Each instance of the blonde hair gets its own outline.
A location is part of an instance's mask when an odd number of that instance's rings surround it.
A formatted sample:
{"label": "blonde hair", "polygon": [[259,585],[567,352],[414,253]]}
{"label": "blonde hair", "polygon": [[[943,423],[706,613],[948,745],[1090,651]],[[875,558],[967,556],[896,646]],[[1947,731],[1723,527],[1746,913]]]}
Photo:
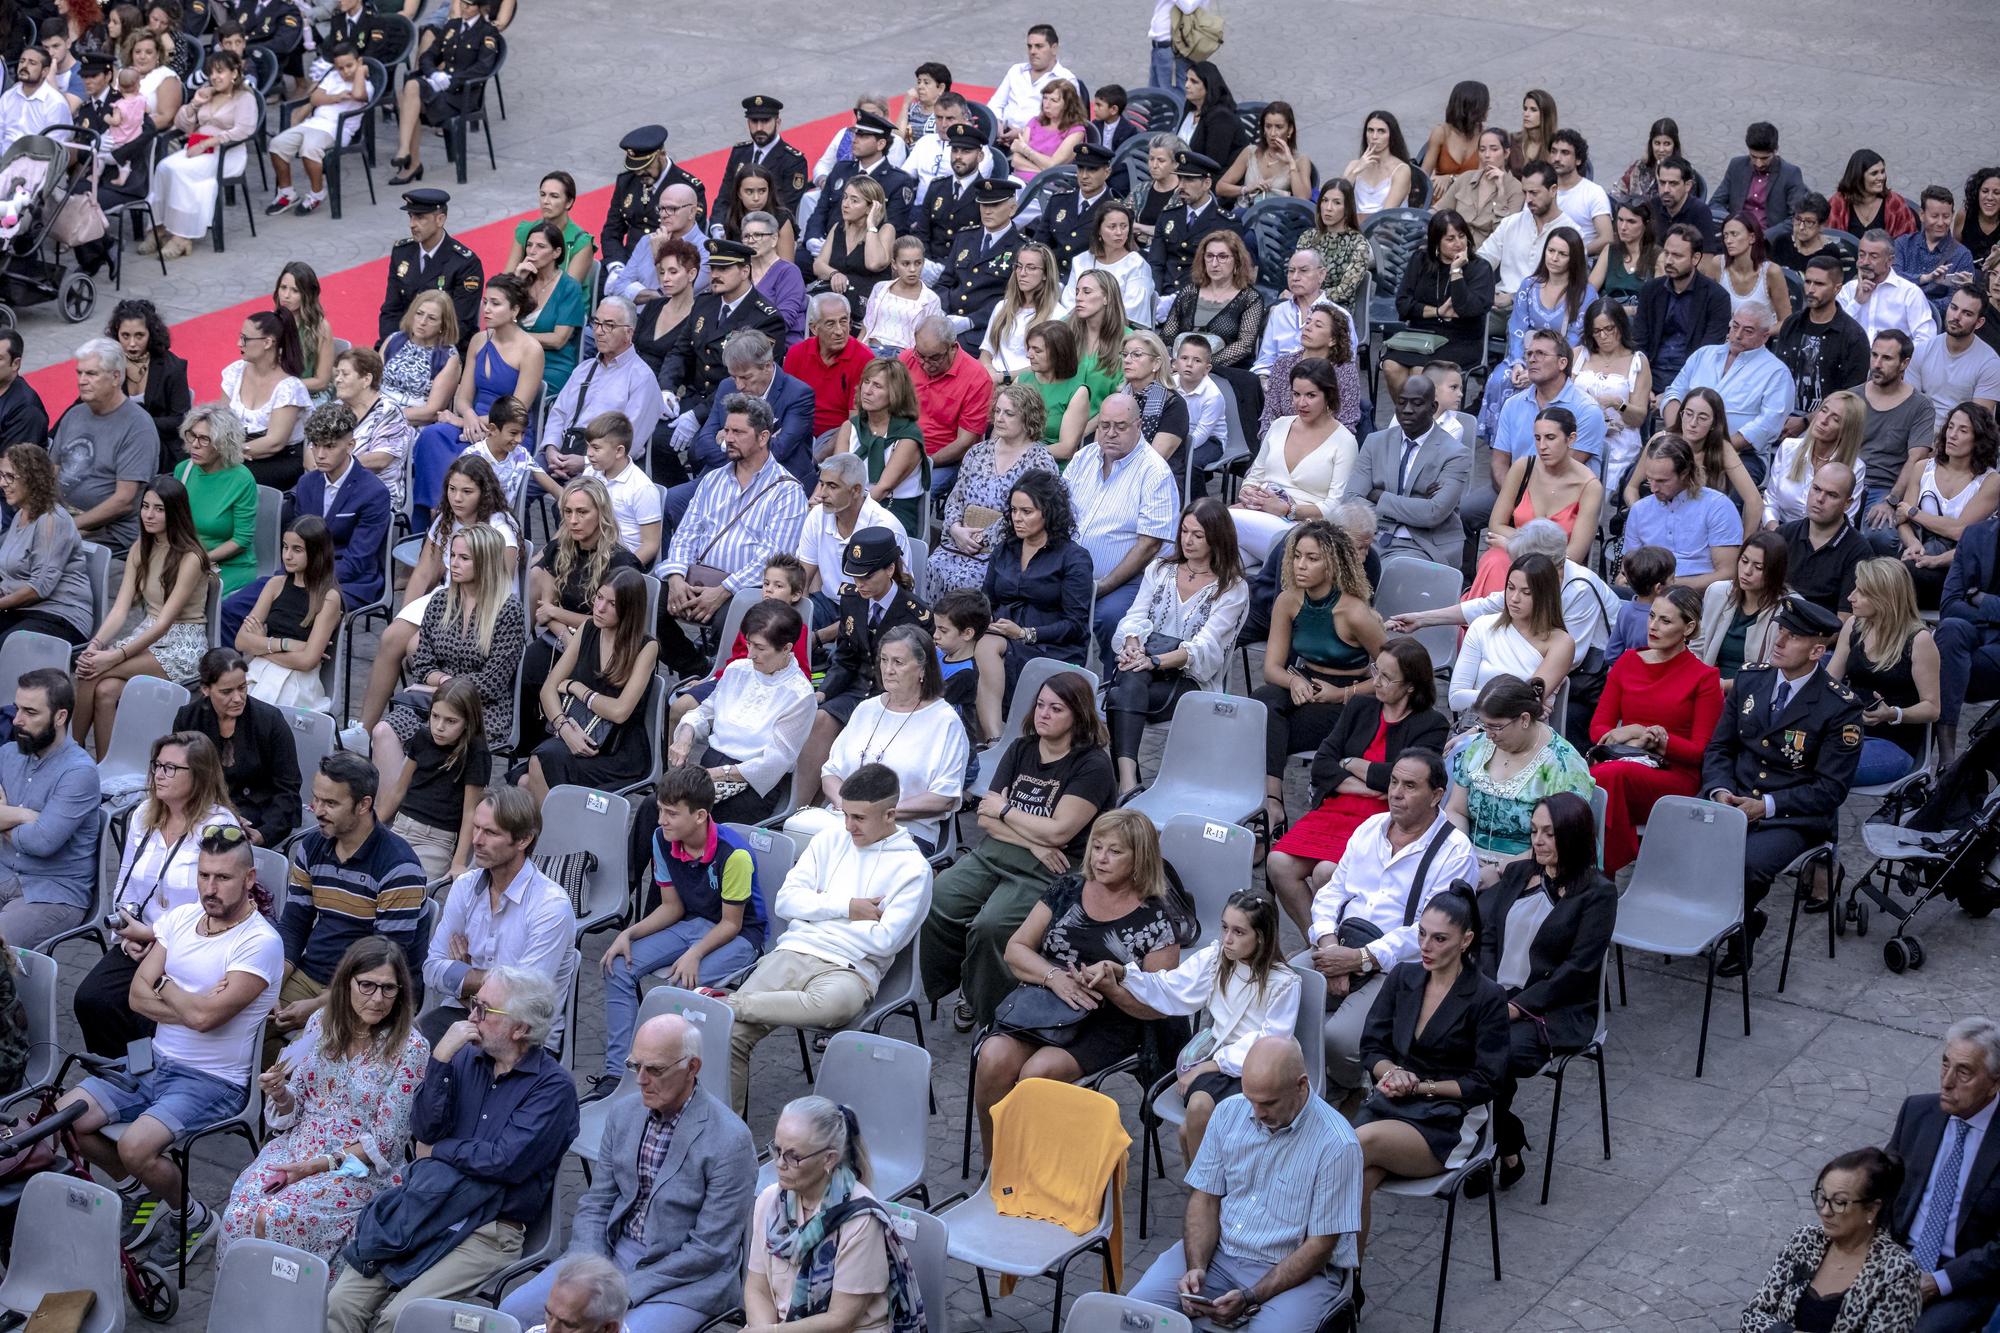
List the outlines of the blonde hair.
{"label": "blonde hair", "polygon": [[1059,292],[1058,267],[1054,254],[1048,247],[1039,243],[1022,244],[1015,252],[1013,265],[1010,269],[1003,297],[995,313],[991,327],[994,337],[1004,337],[1024,307],[1015,274],[1022,256],[1033,252],[1041,260],[1043,271],[1042,284],[1033,301],[1033,318],[1027,321],[1028,328],[1051,319],[1055,314]]}
{"label": "blonde hair", "polygon": [[466,611],[460,600],[463,595],[476,597],[477,642],[482,653],[490,651],[495,626],[503,606],[513,595],[511,582],[504,569],[505,541],[495,527],[485,522],[466,526],[453,535],[451,540],[466,540],[474,572],[469,580],[454,580],[444,589],[446,621],[465,617]]}
{"label": "blonde hair", "polygon": [[584,569],[583,585],[592,595],[607,577],[611,561],[620,548],[620,538],[614,510],[608,489],[600,478],[580,475],[563,488],[563,503],[572,496],[580,494],[588,498],[597,510],[598,520],[595,544],[587,553],[569,533],[566,522],[560,524],[552,579],[559,590],[567,586],[572,571],[581,563]]}
{"label": "blonde hair", "polygon": [[[1826,395],[1814,412],[1814,418],[1836,402],[1841,405],[1841,425],[1832,457],[1825,461],[1842,463],[1853,470],[1863,437],[1868,410],[1864,398],[1850,390],[1842,390]],[[1807,433],[1801,437],[1801,446],[1795,454],[1788,476],[1792,482],[1807,481],[1813,455],[1812,437],[1809,423]]]}
{"label": "blonde hair", "polygon": [[[1163,896],[1166,890],[1166,880],[1157,831],[1149,818],[1141,812],[1130,809],[1115,809],[1102,814],[1092,823],[1088,843],[1093,844],[1106,837],[1120,840],[1132,856],[1132,881],[1143,899],[1150,900]],[[1086,849],[1086,866],[1089,853]]]}
{"label": "blonde hair", "polygon": [[1867,596],[1873,613],[1865,618],[1857,614],[1853,619],[1862,649],[1871,663],[1886,668],[1898,662],[1916,634],[1924,628],[1911,575],[1903,562],[1895,558],[1877,557],[1861,561],[1855,568],[1855,590]]}
{"label": "blonde hair", "polygon": [[440,291],[430,290],[415,294],[399,325],[399,330],[414,341],[413,327],[415,315],[425,306],[436,305],[439,315],[439,332],[437,346],[456,348],[460,331],[455,309],[450,299]]}
{"label": "blonde hair", "polygon": [[1072,310],[1065,320],[1077,334],[1080,362],[1086,365],[1094,361],[1101,374],[1122,380],[1122,356],[1128,325],[1121,289],[1116,281],[1101,269],[1088,269],[1076,276],[1078,285],[1087,280],[1104,292],[1104,303],[1097,316],[1086,321]]}

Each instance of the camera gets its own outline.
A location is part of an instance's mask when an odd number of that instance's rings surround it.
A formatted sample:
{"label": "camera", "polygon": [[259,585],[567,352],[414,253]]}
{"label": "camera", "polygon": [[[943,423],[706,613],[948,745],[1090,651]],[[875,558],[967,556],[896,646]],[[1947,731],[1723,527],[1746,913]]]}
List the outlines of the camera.
{"label": "camera", "polygon": [[102,918],[102,923],[105,927],[115,930],[123,930],[127,924],[126,914],[121,910],[115,910]]}

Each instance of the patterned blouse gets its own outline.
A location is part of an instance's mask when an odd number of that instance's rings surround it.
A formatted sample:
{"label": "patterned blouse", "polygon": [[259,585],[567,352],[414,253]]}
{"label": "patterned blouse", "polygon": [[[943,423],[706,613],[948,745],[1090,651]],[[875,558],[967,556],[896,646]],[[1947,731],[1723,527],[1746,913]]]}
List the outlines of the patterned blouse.
{"label": "patterned blouse", "polygon": [[1322,290],[1326,297],[1352,310],[1370,265],[1370,249],[1368,241],[1359,231],[1347,230],[1328,232],[1315,227],[1301,234],[1294,249],[1309,249],[1319,254],[1325,264],[1326,272]]}
{"label": "patterned blouse", "polygon": [[[428,604],[410,666],[411,679],[421,682],[432,671],[474,675],[479,686],[487,735],[498,743],[511,731],[515,701],[514,682],[526,643],[524,618],[518,598],[510,592],[496,619],[489,649],[480,649],[476,617],[469,628],[461,617],[447,609],[449,598],[440,592]],[[406,745],[419,723],[411,710],[393,706],[389,721]],[[409,735],[403,735],[403,718],[411,725]]]}
{"label": "patterned blouse", "polygon": [[1178,939],[1164,897],[1142,901],[1138,907],[1114,921],[1099,921],[1086,914],[1083,903],[1083,880],[1072,873],[1056,880],[1044,893],[1040,902],[1049,908],[1052,920],[1041,945],[1040,954],[1053,965],[1080,967],[1110,959],[1135,968],[1149,953],[1174,945]]}
{"label": "patterned blouse", "polygon": [[1595,785],[1585,760],[1562,736],[1551,731],[1547,744],[1509,779],[1495,782],[1487,773],[1497,749],[1493,741],[1481,732],[1459,749],[1451,762],[1452,782],[1468,790],[1469,835],[1477,851],[1510,858],[1528,850],[1532,814],[1536,804],[1551,793],[1571,792],[1587,798]]}
{"label": "patterned blouse", "polygon": [[1204,322],[1200,322],[1200,285],[1191,281],[1179,293],[1160,329],[1160,337],[1171,349],[1181,334],[1192,331],[1204,332],[1220,337],[1224,346],[1213,355],[1213,364],[1220,367],[1249,367],[1256,355],[1265,317],[1265,303],[1262,295],[1253,287],[1242,290]]}
{"label": "patterned blouse", "polygon": [[[1274,359],[1268,378],[1264,408],[1258,429],[1259,437],[1268,434],[1273,424],[1281,417],[1294,414],[1291,371],[1303,354],[1295,351],[1281,354]],[[1338,398],[1335,416],[1360,440],[1363,434],[1361,418],[1363,394],[1361,377],[1354,357],[1350,355],[1348,360],[1334,367]],[[1345,337],[1344,331],[1337,331],[1336,337]]]}

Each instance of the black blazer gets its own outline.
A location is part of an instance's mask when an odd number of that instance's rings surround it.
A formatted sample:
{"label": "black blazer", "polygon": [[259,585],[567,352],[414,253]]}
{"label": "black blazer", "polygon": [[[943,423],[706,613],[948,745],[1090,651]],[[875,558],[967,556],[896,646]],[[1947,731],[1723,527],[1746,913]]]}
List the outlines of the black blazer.
{"label": "black blazer", "polygon": [[1510,1040],[1507,998],[1497,983],[1467,965],[1420,1035],[1417,1030],[1428,974],[1420,962],[1400,963],[1388,973],[1370,1011],[1360,1045],[1361,1068],[1368,1071],[1385,1058],[1432,1082],[1457,1080],[1461,1090],[1460,1104],[1468,1107],[1488,1103],[1508,1075]]}
{"label": "black blazer", "polygon": [[868,621],[873,607],[850,583],[841,589],[838,604],[839,630],[821,686],[822,698],[829,700],[850,693],[855,703],[879,691],[877,656],[882,637],[897,626],[911,623],[927,633],[933,632],[931,611],[911,592],[898,588],[879,624],[871,631]]}
{"label": "black blazer", "polygon": [[[1690,356],[1699,347],[1720,343],[1725,340],[1732,309],[1729,296],[1720,284],[1698,271],[1693,275],[1689,295],[1693,303],[1691,333],[1685,349]],[[1633,328],[1633,348],[1645,353],[1649,363],[1657,363],[1659,347],[1664,340],[1668,303],[1672,296],[1671,279],[1660,277],[1650,280],[1641,288]]]}
{"label": "black blazer", "polygon": [[138,401],[154,422],[159,436],[163,465],[175,464],[184,457],[178,431],[192,404],[187,362],[176,354],[155,352],[151,355],[146,386]]}
{"label": "black blazer", "polygon": [[[1317,805],[1331,796],[1348,774],[1341,765],[1344,760],[1361,757],[1372,742],[1381,720],[1382,705],[1373,695],[1357,695],[1340,712],[1329,735],[1318,748],[1311,765],[1312,805]],[[1385,738],[1385,761],[1369,765],[1365,782],[1375,792],[1386,794],[1390,773],[1401,753],[1412,746],[1442,752],[1449,735],[1448,722],[1441,712],[1433,709],[1410,715],[1401,722],[1390,725]]]}
{"label": "black blazer", "polygon": [[[1954,1257],[1943,1266],[1954,1296],[1991,1299],[2000,1294],[2000,1123],[1990,1126],[1973,1161],[1959,1209]],[[1899,1112],[1887,1149],[1902,1156],[1907,1173],[1893,1213],[1893,1230],[1898,1241],[1910,1244],[1922,1198],[1943,1143],[1948,1119],[1935,1092],[1908,1097]]]}
{"label": "black blazer", "polygon": [[263,846],[275,848],[296,830],[301,816],[301,787],[296,746],[286,719],[277,708],[253,697],[249,699],[232,744],[226,745],[221,736],[218,715],[206,698],[198,695],[175,714],[174,731],[191,730],[207,735],[223,756],[225,777],[233,806],[243,821],[258,832]]}
{"label": "black blazer", "polygon": [[1230,167],[1242,150],[1251,143],[1251,136],[1242,121],[1234,103],[1227,106],[1217,106],[1206,109],[1193,129],[1188,147],[1192,151],[1210,157],[1224,172]]}
{"label": "black blazer", "polygon": [[[1514,1005],[1545,1020],[1550,1047],[1557,1052],[1582,1050],[1595,1036],[1596,1006],[1604,959],[1614,932],[1618,898],[1614,885],[1594,869],[1556,903],[1530,943],[1528,982],[1507,996]],[[1495,885],[1477,895],[1481,926],[1478,941],[1479,968],[1484,976],[1495,977],[1506,945],[1507,914],[1523,895],[1541,893],[1538,865],[1526,860],[1509,864]]]}

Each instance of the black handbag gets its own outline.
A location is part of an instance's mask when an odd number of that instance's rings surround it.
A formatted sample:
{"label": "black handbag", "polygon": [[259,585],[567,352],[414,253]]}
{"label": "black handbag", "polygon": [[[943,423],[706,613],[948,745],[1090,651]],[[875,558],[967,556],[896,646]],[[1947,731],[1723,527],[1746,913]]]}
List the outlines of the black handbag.
{"label": "black handbag", "polygon": [[1022,984],[1003,998],[996,1010],[991,1031],[996,1034],[1020,1035],[1047,1045],[1065,1047],[1075,1040],[1082,1020],[1091,1011],[1075,1009],[1043,985]]}
{"label": "black handbag", "polygon": [[[1414,923],[1428,873],[1442,845],[1455,829],[1448,823],[1428,843],[1418,865],[1404,907],[1403,924],[1406,928]],[[1337,941],[1343,948],[1358,949],[1383,937],[1384,932],[1371,921],[1358,917],[1345,917],[1339,922],[1336,932]]]}
{"label": "black handbag", "polygon": [[409,688],[396,691],[390,702],[391,707],[403,707],[415,713],[420,723],[427,725],[434,697],[433,691],[424,689]]}
{"label": "black handbag", "polygon": [[1663,767],[1663,758],[1649,750],[1633,745],[1600,742],[1591,748],[1587,757],[1592,764],[1608,762],[1630,762],[1657,769]]}
{"label": "black handbag", "polygon": [[618,725],[594,713],[589,707],[586,699],[571,695],[565,695],[561,714],[576,724],[582,738],[594,753],[601,753],[615,736]]}

